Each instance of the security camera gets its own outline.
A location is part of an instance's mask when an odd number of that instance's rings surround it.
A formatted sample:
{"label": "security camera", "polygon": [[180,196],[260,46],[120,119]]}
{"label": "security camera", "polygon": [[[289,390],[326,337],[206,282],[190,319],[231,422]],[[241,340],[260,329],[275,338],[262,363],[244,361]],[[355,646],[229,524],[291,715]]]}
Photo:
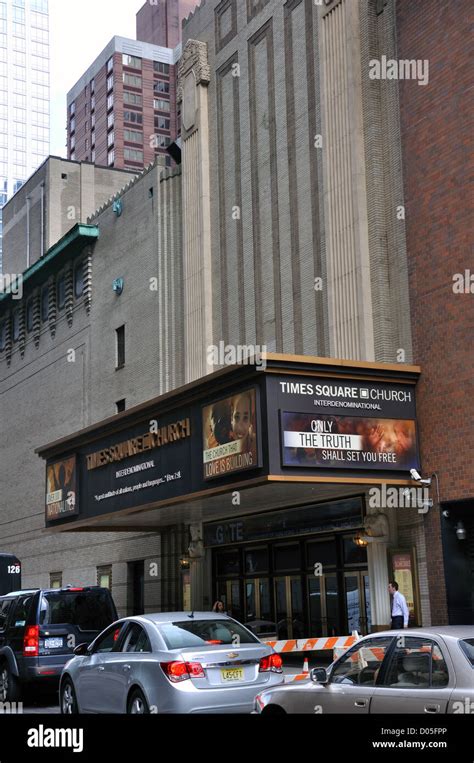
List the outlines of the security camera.
{"label": "security camera", "polygon": [[421,476],[416,469],[412,468],[414,469],[410,469],[410,474],[413,480],[417,481],[421,481]]}
{"label": "security camera", "polygon": [[449,510],[445,509],[442,512],[442,516],[447,519],[451,516],[450,515]]}
{"label": "security camera", "polygon": [[461,521],[457,523],[456,530],[456,535],[459,541],[460,540],[465,540],[467,535],[466,530],[464,525]]}

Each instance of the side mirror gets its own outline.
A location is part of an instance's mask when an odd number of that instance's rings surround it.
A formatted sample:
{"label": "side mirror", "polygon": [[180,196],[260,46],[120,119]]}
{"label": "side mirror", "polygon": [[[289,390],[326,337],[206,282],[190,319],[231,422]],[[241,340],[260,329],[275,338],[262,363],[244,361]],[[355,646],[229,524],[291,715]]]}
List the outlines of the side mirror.
{"label": "side mirror", "polygon": [[329,676],[327,670],[324,668],[315,668],[311,670],[310,674],[311,682],[319,684],[327,684],[329,680]]}
{"label": "side mirror", "polygon": [[78,656],[82,656],[88,654],[89,652],[89,645],[86,643],[82,643],[75,647],[73,651],[74,655]]}

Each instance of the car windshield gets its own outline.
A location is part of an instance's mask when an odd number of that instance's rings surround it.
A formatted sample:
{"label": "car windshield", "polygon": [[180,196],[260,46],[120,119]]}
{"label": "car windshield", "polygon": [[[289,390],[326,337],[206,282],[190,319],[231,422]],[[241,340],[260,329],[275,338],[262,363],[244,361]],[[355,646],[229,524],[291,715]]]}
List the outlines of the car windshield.
{"label": "car windshield", "polygon": [[161,624],[159,626],[159,630],[169,649],[196,647],[200,648],[204,646],[221,644],[238,646],[244,643],[260,643],[256,637],[239,624],[231,620],[217,620],[194,620]]}
{"label": "car windshield", "polygon": [[73,624],[83,631],[101,631],[113,622],[115,618],[110,596],[106,591],[81,591],[73,592],[60,591],[56,592],[47,592],[43,594],[40,611],[40,625]]}
{"label": "car windshield", "polygon": [[470,663],[473,668],[474,666],[474,638],[472,639],[464,639],[459,642],[462,650],[466,656]]}

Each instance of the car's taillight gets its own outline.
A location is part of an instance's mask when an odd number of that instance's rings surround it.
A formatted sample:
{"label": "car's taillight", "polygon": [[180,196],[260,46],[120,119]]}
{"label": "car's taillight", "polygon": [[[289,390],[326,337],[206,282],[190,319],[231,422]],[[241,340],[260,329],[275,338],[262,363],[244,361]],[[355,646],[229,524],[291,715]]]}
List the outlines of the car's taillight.
{"label": "car's taillight", "polygon": [[33,626],[28,626],[25,632],[23,644],[23,656],[38,656],[39,652],[39,625]]}
{"label": "car's taillight", "polygon": [[187,670],[190,676],[195,678],[200,677],[200,678],[205,676],[203,668],[201,664],[197,662],[188,662],[184,664],[186,664]]}
{"label": "car's taillight", "polygon": [[281,673],[283,661],[280,655],[276,653],[273,653],[260,659],[259,672],[274,672]]}
{"label": "car's taillight", "polygon": [[174,661],[167,663],[161,663],[161,667],[170,681],[176,683],[191,678],[204,677],[204,672],[201,664],[196,662],[188,662]]}

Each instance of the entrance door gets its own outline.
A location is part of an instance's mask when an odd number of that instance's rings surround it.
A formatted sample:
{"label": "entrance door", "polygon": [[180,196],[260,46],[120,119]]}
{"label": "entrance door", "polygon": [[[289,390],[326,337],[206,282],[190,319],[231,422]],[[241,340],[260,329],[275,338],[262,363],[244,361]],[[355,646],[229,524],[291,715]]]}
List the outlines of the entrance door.
{"label": "entrance door", "polygon": [[228,615],[241,622],[244,622],[244,616],[241,605],[240,592],[240,583],[239,579],[219,581],[217,592],[217,598],[223,601],[225,609]]}
{"label": "entrance door", "polygon": [[333,573],[314,577],[308,577],[308,584],[309,636],[313,637],[338,635],[339,614],[337,574]]}
{"label": "entrance door", "polygon": [[246,579],[244,584],[245,594],[245,616],[246,622],[261,621],[271,622],[271,616],[270,584],[268,578],[254,578],[252,579]]}
{"label": "entrance door", "polygon": [[360,635],[366,635],[369,631],[371,623],[370,620],[370,597],[369,582],[367,573],[355,571],[344,573],[345,594],[345,598],[347,625],[347,631],[350,635],[355,629]]}
{"label": "entrance door", "polygon": [[304,620],[302,586],[301,576],[287,576],[274,579],[275,612],[276,618],[278,640],[303,638],[305,636],[304,631]]}

